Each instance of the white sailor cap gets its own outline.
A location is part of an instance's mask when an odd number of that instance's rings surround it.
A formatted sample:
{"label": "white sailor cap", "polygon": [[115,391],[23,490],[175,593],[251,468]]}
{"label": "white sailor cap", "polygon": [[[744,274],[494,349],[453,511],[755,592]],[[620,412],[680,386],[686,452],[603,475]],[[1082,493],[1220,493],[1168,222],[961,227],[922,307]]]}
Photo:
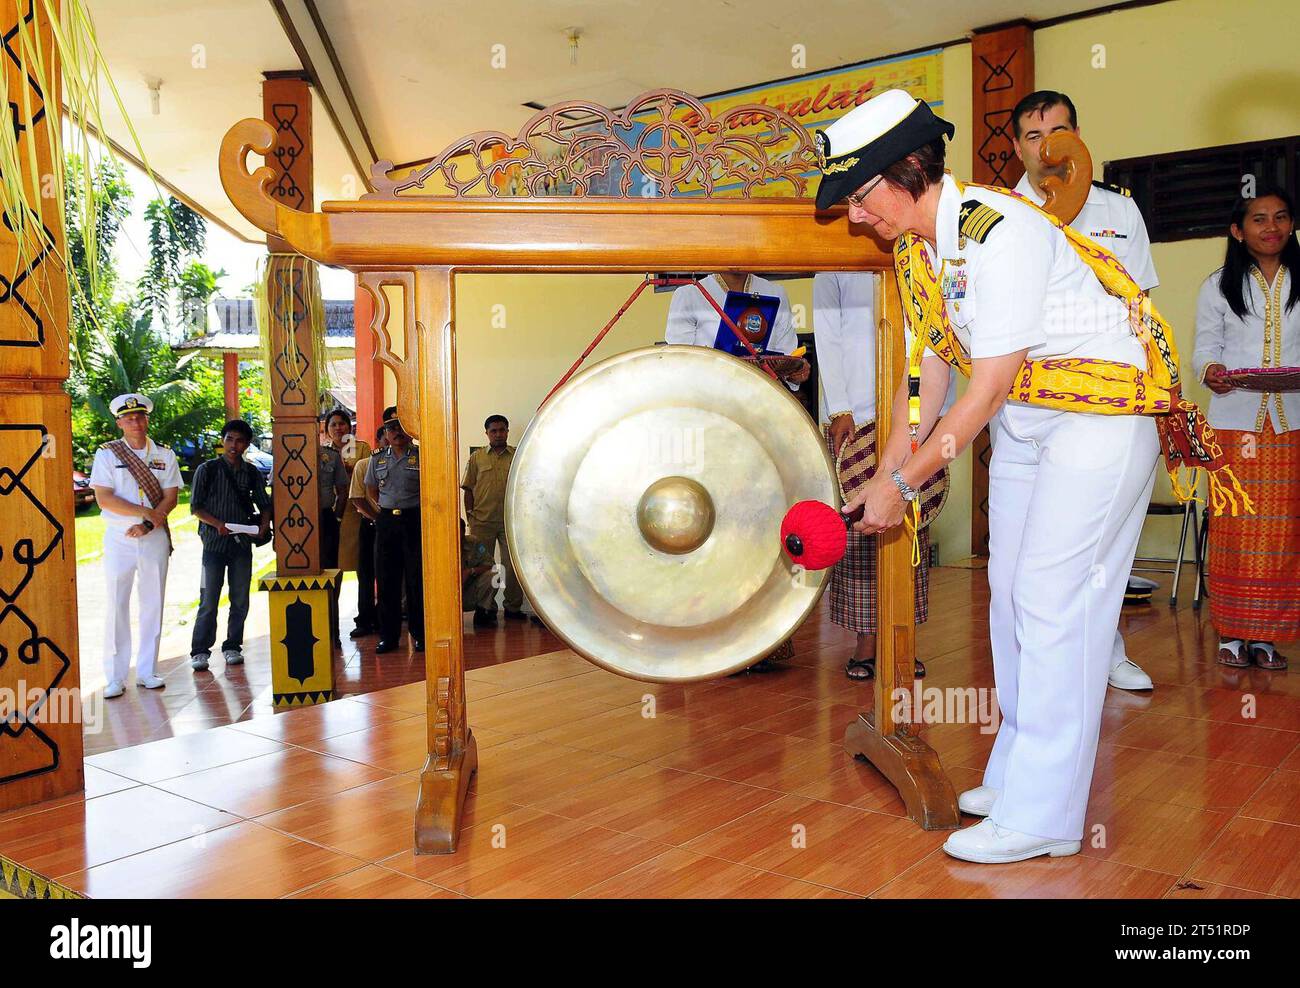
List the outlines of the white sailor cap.
{"label": "white sailor cap", "polygon": [[150,398],[139,393],[128,393],[117,396],[109,404],[110,411],[115,418],[134,412],[142,411],[148,414],[152,413],[154,406]]}
{"label": "white sailor cap", "polygon": [[928,104],[897,88],[880,93],[833,122],[828,128],[814,132],[822,178],[816,200],[816,209],[824,209],[840,201],[910,153],[944,135],[952,137],[955,129],[952,124],[934,115]]}

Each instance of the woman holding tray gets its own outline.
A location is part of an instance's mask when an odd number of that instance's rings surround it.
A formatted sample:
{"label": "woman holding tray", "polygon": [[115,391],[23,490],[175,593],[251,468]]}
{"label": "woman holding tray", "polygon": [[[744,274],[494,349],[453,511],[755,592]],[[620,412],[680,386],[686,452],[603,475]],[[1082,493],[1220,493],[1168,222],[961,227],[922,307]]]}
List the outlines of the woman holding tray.
{"label": "woman holding tray", "polygon": [[1226,666],[1285,670],[1288,661],[1274,648],[1274,641],[1300,639],[1300,389],[1300,247],[1295,234],[1293,203],[1284,192],[1269,190],[1249,199],[1241,198],[1233,209],[1224,265],[1205,280],[1199,293],[1193,368],[1213,393],[1207,416],[1232,467],[1253,501],[1255,513],[1216,517],[1210,531],[1208,573],[1212,621],[1220,637],[1218,661]]}

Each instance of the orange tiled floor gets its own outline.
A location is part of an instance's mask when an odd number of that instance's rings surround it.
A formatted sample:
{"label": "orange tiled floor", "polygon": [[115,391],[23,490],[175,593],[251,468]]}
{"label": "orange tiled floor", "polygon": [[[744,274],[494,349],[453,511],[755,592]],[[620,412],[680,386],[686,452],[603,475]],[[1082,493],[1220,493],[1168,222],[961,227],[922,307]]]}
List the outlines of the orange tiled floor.
{"label": "orange tiled floor", "polygon": [[[190,668],[187,654],[160,659],[157,673],[166,680],[165,690],[143,690],[131,685],[123,696],[106,702],[98,695],[87,701],[85,749],[88,755],[256,719],[269,719],[275,712],[272,706],[268,636],[262,635],[245,640],[245,664],[227,670],[217,653],[208,672],[196,673]],[[397,652],[375,656],[376,636],[353,641],[345,637],[333,660],[337,695],[356,696],[424,680],[424,657],[411,651],[405,635]],[[525,623],[503,622],[493,629],[473,629],[466,620],[465,649],[467,668],[493,665],[562,648],[562,642],[543,628]],[[346,597],[340,623],[345,631],[353,626],[354,611],[347,607]],[[422,691],[420,703],[414,712],[423,712]]]}
{"label": "orange tiled floor", "polygon": [[[796,659],[778,672],[686,686],[649,685],[617,678],[558,648],[546,632],[517,626],[471,638],[467,693],[480,756],[459,851],[451,856],[415,856],[410,848],[418,775],[425,753],[424,694],[417,661],[407,657],[381,669],[363,650],[344,662],[356,685],[383,687],[317,707],[277,714],[258,708],[266,693],[253,660],[244,672],[160,697],[155,708],[121,716],[124,735],[150,725],[160,739],[87,757],[87,794],[0,815],[0,852],[91,896],[429,897],[558,896],[960,897],[1027,896],[1147,897],[1300,896],[1300,678],[1294,673],[1232,672],[1214,664],[1208,614],[1156,605],[1125,613],[1129,652],[1159,684],[1149,697],[1109,690],[1083,852],[1076,857],[993,867],[955,862],[939,850],[945,835],[915,828],[890,785],[871,767],[848,757],[839,744],[846,723],[870,701],[870,688],[846,681],[840,670],[851,636],[829,623],[825,603],[796,637]],[[984,621],[987,588],[979,571],[944,568],[933,573],[931,622],[919,631],[929,686],[991,685]],[[935,724],[925,731],[958,789],[976,784],[992,738],[975,724]]]}

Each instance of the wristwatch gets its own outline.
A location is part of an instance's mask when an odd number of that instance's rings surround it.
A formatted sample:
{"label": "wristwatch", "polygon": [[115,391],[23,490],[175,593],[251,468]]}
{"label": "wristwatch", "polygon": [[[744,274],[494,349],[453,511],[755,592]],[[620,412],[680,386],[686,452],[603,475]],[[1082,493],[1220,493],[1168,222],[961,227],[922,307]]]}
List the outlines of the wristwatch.
{"label": "wristwatch", "polygon": [[916,501],[919,497],[919,492],[906,483],[898,469],[891,471],[891,478],[898,488],[904,500],[909,503]]}

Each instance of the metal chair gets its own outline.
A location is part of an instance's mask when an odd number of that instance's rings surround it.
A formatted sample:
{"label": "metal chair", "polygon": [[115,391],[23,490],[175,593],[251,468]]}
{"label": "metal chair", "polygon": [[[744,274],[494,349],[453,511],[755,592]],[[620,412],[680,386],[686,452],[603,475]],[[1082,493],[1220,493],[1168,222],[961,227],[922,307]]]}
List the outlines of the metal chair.
{"label": "metal chair", "polygon": [[1194,558],[1190,562],[1194,563],[1196,574],[1196,585],[1193,597],[1193,610],[1199,610],[1204,588],[1204,553],[1206,517],[1198,519],[1197,502],[1193,500],[1183,504],[1152,502],[1147,509],[1147,516],[1181,516],[1182,520],[1177,557],[1135,557],[1133,572],[1155,572],[1172,574],[1173,578],[1169,603],[1171,607],[1176,605],[1182,565],[1188,561],[1184,557],[1190,529]]}

